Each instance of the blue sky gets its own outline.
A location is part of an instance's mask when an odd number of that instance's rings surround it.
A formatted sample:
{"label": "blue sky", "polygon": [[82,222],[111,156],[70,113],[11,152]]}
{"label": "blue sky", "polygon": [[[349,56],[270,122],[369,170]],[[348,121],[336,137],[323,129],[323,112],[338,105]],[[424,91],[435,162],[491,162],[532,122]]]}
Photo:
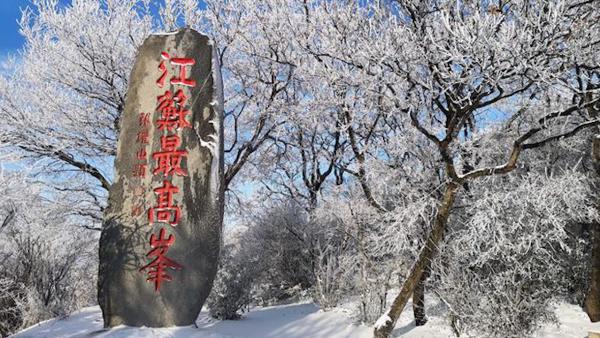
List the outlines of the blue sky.
{"label": "blue sky", "polygon": [[30,1],[20,0],[4,0],[0,2],[0,55],[4,56],[9,53],[12,53],[22,46],[23,40],[18,31],[19,27],[17,21],[20,18],[21,14],[20,8],[26,8]]}
{"label": "blue sky", "polygon": [[[0,0],[0,61],[5,58],[9,54],[15,54],[23,45],[24,41],[19,32],[19,27],[18,22],[21,17],[21,11],[27,7],[32,7],[30,0]],[[59,3],[64,5],[71,2],[68,0],[60,0]]]}
{"label": "blue sky", "polygon": [[[31,0],[0,0],[0,62],[9,54],[15,54],[22,46],[24,41],[19,32],[19,28],[18,21],[21,17],[21,10],[27,7],[33,7],[31,4]],[[163,3],[163,0],[153,0],[151,6],[151,10],[154,14],[158,11],[158,7]],[[71,0],[59,0],[59,5],[67,5],[71,3]],[[199,1],[200,9],[204,6],[203,1]]]}

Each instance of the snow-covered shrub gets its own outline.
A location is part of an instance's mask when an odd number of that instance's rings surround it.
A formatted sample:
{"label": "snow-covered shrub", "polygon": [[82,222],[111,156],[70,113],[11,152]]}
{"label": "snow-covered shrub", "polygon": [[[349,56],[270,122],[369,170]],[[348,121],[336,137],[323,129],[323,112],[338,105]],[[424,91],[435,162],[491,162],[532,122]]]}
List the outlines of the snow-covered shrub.
{"label": "snow-covered shrub", "polygon": [[255,285],[264,284],[269,284],[267,288],[263,285],[263,294],[256,295],[264,300],[281,301],[293,295],[297,291],[309,289],[314,283],[313,263],[315,255],[315,249],[316,237],[306,212],[298,205],[292,203],[288,204],[271,206],[255,215],[248,229],[241,239],[241,244],[249,255],[260,257],[258,264],[262,269],[259,279]]}
{"label": "snow-covered shrub", "polygon": [[366,281],[368,283],[361,284],[358,289],[360,293],[359,296],[359,301],[357,305],[358,309],[356,315],[358,316],[357,320],[361,323],[370,325],[375,323],[387,309],[386,299],[389,291],[390,285],[389,286],[390,276],[389,272]]}
{"label": "snow-covered shrub", "polygon": [[351,281],[356,271],[356,261],[354,253],[355,248],[351,234],[344,231],[344,221],[330,211],[330,204],[325,204],[321,207],[312,210],[310,217],[313,230],[313,235],[316,239],[313,245],[314,258],[313,267],[315,279],[312,289],[312,297],[314,302],[320,306],[324,311],[337,306],[342,299],[353,287]]}
{"label": "snow-covered shrub", "polygon": [[510,179],[506,177],[496,179],[504,182],[484,182],[471,186],[472,197],[463,199],[464,211],[451,221],[451,230],[440,250],[440,255],[433,263],[431,283],[435,290],[449,306],[456,330],[467,335],[493,337],[521,337],[532,334],[542,323],[555,320],[551,302],[566,293],[568,285],[562,284],[566,271],[560,263],[561,258],[571,254],[573,248],[568,245],[566,228],[570,221],[587,221],[597,218],[597,213],[589,196],[590,186],[586,176],[576,172],[569,171],[553,176],[530,173]]}
{"label": "snow-covered shrub", "polygon": [[322,252],[323,259],[317,260],[315,291],[314,301],[325,306],[335,306],[343,298],[352,298],[356,303],[353,316],[357,322],[371,324],[375,322],[386,309],[386,297],[390,287],[390,279],[395,270],[395,256],[388,251],[381,251],[378,240],[383,240],[382,229],[386,220],[359,196],[355,199],[341,199],[328,201],[315,211],[314,216],[317,222],[328,225],[323,241]]}
{"label": "snow-covered shrub", "polygon": [[313,289],[313,299],[322,309],[326,310],[335,307],[340,301],[347,283],[346,275],[350,268],[352,263],[348,257],[344,255],[342,246],[331,243],[322,244],[317,246],[317,258],[315,261],[315,281]]}
{"label": "snow-covered shrub", "polygon": [[22,304],[25,297],[25,291],[23,285],[16,282],[8,278],[0,277],[0,336],[7,336],[23,325],[23,316],[24,318],[23,310],[18,304]]}
{"label": "snow-covered shrub", "polygon": [[589,231],[591,226],[595,226],[595,224],[583,223],[574,223],[567,226],[567,245],[570,251],[566,252],[557,259],[557,264],[563,273],[559,277],[560,279],[559,284],[565,286],[565,299],[569,302],[575,304],[583,304],[587,293],[590,282],[590,277],[592,245],[591,236]]}
{"label": "snow-covered shrub", "polygon": [[240,312],[244,312],[251,302],[251,295],[252,283],[257,274],[256,264],[251,257],[245,256],[235,244],[228,244],[223,247],[221,251],[219,270],[215,279],[212,290],[206,303],[209,309],[209,314],[214,318],[225,320],[239,319],[241,316]]}
{"label": "snow-covered shrub", "polygon": [[221,258],[221,265],[210,296],[207,302],[211,316],[220,319],[239,319],[241,311],[252,303],[263,305],[269,305],[302,296],[314,283],[313,264],[314,251],[312,247],[314,242],[309,230],[308,215],[295,204],[274,206],[257,212],[246,229],[240,232],[224,246]]}
{"label": "snow-covered shrub", "polygon": [[64,316],[84,306],[92,304],[95,299],[95,270],[93,264],[88,265],[92,260],[86,248],[93,247],[89,242],[82,238],[68,239],[69,245],[58,242],[53,242],[51,236],[47,236],[32,234],[30,230],[18,230],[12,229],[5,238],[6,245],[0,253],[0,277],[3,286],[8,292],[2,295],[0,302],[0,325],[3,329],[3,334],[19,329],[56,316]]}
{"label": "snow-covered shrub", "polygon": [[3,198],[0,208],[0,335],[6,335],[43,320],[58,316],[63,316],[83,306],[95,303],[95,267],[94,236],[90,236],[89,230],[74,229],[66,224],[65,210],[41,197],[43,193],[40,185],[26,179],[24,174],[0,170],[0,194]]}

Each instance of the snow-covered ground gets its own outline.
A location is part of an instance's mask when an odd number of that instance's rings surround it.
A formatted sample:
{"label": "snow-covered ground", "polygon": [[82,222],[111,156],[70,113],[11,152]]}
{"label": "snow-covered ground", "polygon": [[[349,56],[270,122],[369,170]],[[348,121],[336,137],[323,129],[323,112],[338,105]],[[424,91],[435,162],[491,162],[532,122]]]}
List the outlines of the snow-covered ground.
{"label": "snow-covered ground", "polygon": [[[149,328],[117,327],[110,330],[103,330],[101,313],[98,306],[86,308],[65,319],[54,319],[33,326],[15,335],[14,338],[63,337],[170,337],[174,338],[185,337],[212,338],[366,338],[372,336],[372,328],[354,325],[346,312],[341,309],[327,312],[320,311],[314,304],[292,304],[279,306],[256,308],[237,321],[218,321],[212,319],[203,311],[197,322],[197,327]],[[574,305],[562,304],[556,308],[561,323],[559,327],[548,325],[541,330],[536,337],[553,338],[580,338],[587,337],[587,331],[593,328],[600,331],[600,325],[591,323],[581,309]],[[422,327],[415,327],[408,309],[403,314],[394,332],[395,337],[423,338],[453,337],[442,317],[432,316],[428,324]]]}

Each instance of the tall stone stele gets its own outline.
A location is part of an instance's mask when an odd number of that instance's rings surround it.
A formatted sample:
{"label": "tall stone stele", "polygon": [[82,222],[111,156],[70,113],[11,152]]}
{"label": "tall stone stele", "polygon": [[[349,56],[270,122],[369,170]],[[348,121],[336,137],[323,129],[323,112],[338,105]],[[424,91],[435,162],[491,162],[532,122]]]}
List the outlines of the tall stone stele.
{"label": "tall stone stele", "polygon": [[111,188],[100,241],[99,255],[100,259],[98,289],[98,300],[103,313],[105,328],[120,325],[159,327],[189,325],[194,323],[211,289],[217,268],[221,237],[223,214],[223,105],[221,79],[216,48],[208,37],[190,29],[182,29],[175,32],[148,36],[140,48],[130,77],[125,108],[121,119],[114,182]]}

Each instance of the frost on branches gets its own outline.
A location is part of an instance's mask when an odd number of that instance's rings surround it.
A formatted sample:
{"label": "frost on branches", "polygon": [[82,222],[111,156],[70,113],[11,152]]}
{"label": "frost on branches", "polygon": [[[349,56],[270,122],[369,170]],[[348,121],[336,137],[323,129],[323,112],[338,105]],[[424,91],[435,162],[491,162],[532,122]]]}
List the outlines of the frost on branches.
{"label": "frost on branches", "polygon": [[[39,15],[27,12],[22,28],[28,44],[14,69],[0,85],[1,142],[20,160],[42,159],[47,165],[42,171],[56,187],[77,192],[80,202],[75,210],[83,215],[100,215],[110,178],[100,163],[111,160],[127,76],[135,48],[150,31],[171,31],[180,22],[211,35],[216,42],[224,80],[226,172],[230,218],[245,225],[249,215],[270,220],[239,237],[241,241],[254,240],[250,262],[259,254],[283,253],[302,260],[302,271],[289,271],[286,263],[275,259],[257,283],[266,290],[281,290],[267,280],[301,281],[302,288],[312,288],[315,300],[330,308],[345,298],[357,299],[361,321],[372,323],[386,313],[376,331],[378,337],[389,335],[408,300],[425,287],[446,302],[456,332],[496,336],[503,330],[512,336],[526,335],[549,316],[550,302],[566,293],[571,296],[580,285],[565,279],[564,260],[578,262],[579,252],[589,250],[591,234],[571,230],[597,224],[597,172],[590,159],[592,139],[598,134],[600,93],[599,54],[600,10],[598,1],[375,1],[364,3],[333,1],[207,1],[201,10],[193,0],[167,1],[155,19],[142,2],[81,0],[61,12],[46,2],[39,2]],[[245,259],[238,257],[225,264],[218,299],[225,299],[226,285],[249,284],[256,272],[232,273]],[[294,203],[307,213],[301,222],[280,222],[286,212],[272,206]],[[389,289],[398,287],[401,293],[391,304],[384,301]],[[247,298],[223,307],[230,313],[247,304]],[[249,290],[233,290],[240,298],[251,297]],[[66,172],[75,180],[55,180]],[[212,139],[203,140],[210,149]]]}
{"label": "frost on branches", "polygon": [[569,224],[598,221],[598,212],[587,175],[570,170],[553,174],[531,173],[509,179],[503,178],[490,178],[473,185],[470,194],[458,203],[465,209],[450,220],[449,232],[440,249],[440,256],[434,261],[430,283],[435,293],[449,305],[451,322],[457,332],[476,336],[482,332],[499,337],[519,337],[534,332],[542,322],[552,320],[554,315],[553,301],[565,296],[573,281],[561,261],[565,257],[570,256],[575,249],[568,241]]}

